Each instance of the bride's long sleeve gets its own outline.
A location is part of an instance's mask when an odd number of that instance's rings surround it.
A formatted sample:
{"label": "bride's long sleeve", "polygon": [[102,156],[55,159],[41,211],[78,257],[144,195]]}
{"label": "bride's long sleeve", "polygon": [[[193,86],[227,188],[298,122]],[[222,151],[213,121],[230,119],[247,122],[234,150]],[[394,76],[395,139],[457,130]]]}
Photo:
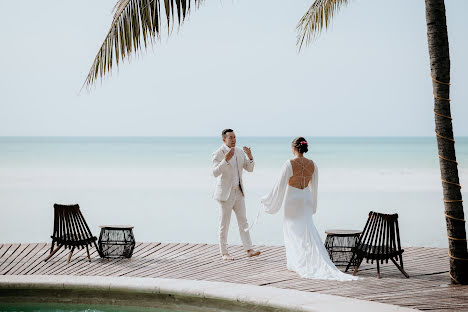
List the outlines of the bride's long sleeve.
{"label": "bride's long sleeve", "polygon": [[269,194],[266,195],[261,198],[261,202],[264,208],[265,212],[272,214],[277,213],[280,209],[282,205],[284,198],[289,179],[292,175],[292,167],[289,160],[286,161],[281,170],[281,174],[278,180]]}
{"label": "bride's long sleeve", "polygon": [[313,214],[315,214],[317,209],[317,205],[318,187],[318,168],[315,162],[314,163],[314,172],[312,176],[311,180],[309,183],[309,188],[313,198]]}

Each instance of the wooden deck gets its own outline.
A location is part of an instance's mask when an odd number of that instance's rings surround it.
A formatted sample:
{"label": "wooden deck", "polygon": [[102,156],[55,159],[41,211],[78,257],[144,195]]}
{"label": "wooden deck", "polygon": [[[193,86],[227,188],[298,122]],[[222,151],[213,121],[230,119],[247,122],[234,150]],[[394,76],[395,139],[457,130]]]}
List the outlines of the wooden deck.
{"label": "wooden deck", "polygon": [[137,243],[132,259],[100,259],[95,249],[92,249],[92,262],[86,260],[86,250],[79,250],[73,256],[71,262],[67,264],[68,252],[62,249],[47,262],[42,261],[50,251],[50,244],[36,243],[32,244],[0,244],[0,275],[67,275],[157,277],[166,278],[217,281],[275,287],[335,295],[392,304],[424,310],[437,311],[468,311],[468,286],[452,285],[448,273],[448,262],[447,249],[415,247],[404,248],[404,266],[411,278],[406,279],[392,263],[384,264],[381,269],[382,279],[376,279],[376,265],[363,263],[359,275],[366,279],[350,282],[340,282],[321,280],[301,279],[294,273],[286,269],[284,248],[276,246],[258,246],[262,253],[259,257],[246,258],[241,246],[230,246],[230,253],[238,259],[232,262],[220,260],[218,245],[177,243]]}

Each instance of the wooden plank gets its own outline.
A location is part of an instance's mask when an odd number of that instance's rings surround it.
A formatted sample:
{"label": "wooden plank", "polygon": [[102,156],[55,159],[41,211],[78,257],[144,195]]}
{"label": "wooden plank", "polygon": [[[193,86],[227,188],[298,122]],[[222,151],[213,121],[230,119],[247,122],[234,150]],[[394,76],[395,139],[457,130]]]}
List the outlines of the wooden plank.
{"label": "wooden plank", "polygon": [[[157,266],[146,272],[141,272],[138,276],[151,277],[161,277],[168,274],[172,273],[174,265],[176,265],[177,271],[189,270],[189,268],[191,265],[200,263],[200,258],[204,256],[210,249],[210,245],[197,245],[194,249],[189,250],[185,259],[176,260],[171,263],[167,262],[165,263],[161,263]],[[192,250],[192,254],[190,251]]]}
{"label": "wooden plank", "polygon": [[167,244],[163,244],[157,243],[158,244],[150,243],[145,243],[140,245],[138,249],[136,247],[134,254],[131,259],[121,259],[123,258],[115,259],[110,259],[102,260],[100,267],[92,268],[93,275],[100,275],[104,276],[108,275],[112,275],[116,272],[123,272],[129,263],[136,265],[140,262],[140,256],[145,254],[150,251],[159,248],[163,248],[167,246]]}
{"label": "wooden plank", "polygon": [[[88,262],[87,255],[80,258],[75,259],[75,261],[64,269],[61,270],[61,274],[74,275],[93,275],[98,276],[98,274],[94,274],[93,272],[96,268],[100,268],[108,259],[102,259],[97,251],[94,247],[89,250],[90,254],[91,262]],[[139,248],[144,245],[143,243],[138,245]]]}
{"label": "wooden plank", "polygon": [[137,257],[141,258],[145,258],[149,257],[153,254],[157,252],[163,244],[161,243],[152,243],[150,244],[151,248],[147,249],[139,254],[137,254]]}
{"label": "wooden plank", "polygon": [[2,244],[0,247],[0,263],[4,261],[3,256],[6,252],[11,246],[13,244]]}
{"label": "wooden plank", "polygon": [[32,244],[30,245],[34,245],[34,249],[30,252],[23,258],[22,258],[20,263],[9,271],[9,272],[5,273],[9,275],[14,275],[19,273],[20,272],[33,262],[36,256],[47,244],[45,243],[35,243],[37,244]]}
{"label": "wooden plank", "polygon": [[[52,262],[48,265],[44,263],[43,268],[32,272],[32,274],[46,274],[50,273],[55,272],[62,274],[63,270],[78,268],[77,263],[79,266],[79,268],[86,267],[89,263],[87,256],[86,248],[73,251],[77,253],[68,263],[68,257],[71,249],[66,249],[62,248],[57,254],[59,256],[54,256],[46,262]],[[99,255],[95,247],[89,247],[91,261],[99,259]]]}
{"label": "wooden plank", "polygon": [[17,251],[14,255],[10,256],[9,260],[4,262],[3,266],[0,266],[0,275],[4,275],[9,274],[7,273],[16,267],[14,266],[20,265],[35,248],[37,244],[23,244]]}
{"label": "wooden plank", "polygon": [[[213,258],[209,263],[205,263],[197,267],[200,269],[194,272],[189,272],[190,276],[193,276],[195,272],[197,277],[204,276],[202,277],[208,279],[214,276],[219,277],[228,274],[235,275],[240,272],[244,272],[252,268],[247,264],[252,261],[247,261],[256,259],[254,258],[245,258],[245,260],[225,261],[218,256]],[[244,255],[246,257],[243,250],[239,248],[231,248],[231,253],[236,256]],[[188,276],[183,276],[179,278],[188,278]]]}
{"label": "wooden plank", "polygon": [[47,262],[44,261],[45,257],[41,262],[39,262],[37,266],[29,272],[29,274],[34,275],[42,275],[42,272],[46,271],[50,268],[59,265],[63,261],[67,261],[66,257],[67,257],[70,250],[63,248],[61,248],[56,254],[47,260]]}
{"label": "wooden plank", "polygon": [[82,249],[75,250],[69,263],[67,257],[66,257],[60,261],[58,261],[56,265],[51,267],[47,270],[44,271],[40,274],[49,275],[61,275],[61,272],[67,268],[71,267],[75,264],[80,261],[87,261],[87,253],[86,248],[80,248]]}
{"label": "wooden plank", "polygon": [[232,279],[240,282],[240,279],[242,276],[247,277],[251,277],[254,271],[259,270],[268,270],[268,268],[271,268],[271,265],[262,261],[262,256],[250,259],[237,260],[232,262],[220,260],[217,256],[211,263],[210,266],[205,266],[197,272],[190,272],[190,274],[193,278],[202,279],[208,279],[225,280],[229,277],[232,277]]}
{"label": "wooden plank", "polygon": [[64,266],[59,269],[59,275],[82,275],[77,272],[83,270],[89,270],[90,267],[98,265],[102,260],[97,250],[94,247],[89,249],[91,262],[90,263],[85,250],[78,257],[74,258],[67,264],[65,260]]}
{"label": "wooden plank", "polygon": [[15,274],[20,275],[26,275],[42,262],[43,262],[44,258],[49,254],[50,247],[49,243],[42,248],[42,249],[38,251],[34,257],[28,262],[26,266],[17,272],[13,273]]}
{"label": "wooden plank", "polygon": [[[183,269],[184,265],[182,264],[184,260],[189,259],[193,256],[193,251],[195,250],[199,251],[201,248],[197,245],[192,244],[188,244],[174,251],[176,253],[169,254],[163,257],[158,257],[157,259],[151,258],[151,261],[145,268],[132,272],[132,276],[139,277],[148,277],[158,272],[165,272],[172,269],[175,265],[179,269]],[[168,257],[169,257],[170,261],[166,261]]]}
{"label": "wooden plank", "polygon": [[165,259],[168,255],[172,254],[177,251],[186,247],[189,244],[169,244],[168,248],[160,249],[157,254],[157,259],[150,259],[142,262],[143,266],[135,266],[131,268],[125,272],[119,273],[118,276],[122,276],[126,275],[130,276],[134,276],[139,272],[143,270],[147,270],[149,266],[151,269],[151,264],[156,265],[158,265],[158,263],[166,261],[170,261],[170,259]]}
{"label": "wooden plank", "polygon": [[[100,276],[99,272],[107,269],[108,265],[112,264],[113,262],[119,260],[111,259],[104,259],[100,258],[97,252],[93,251],[91,263],[84,265],[77,263],[69,270],[65,274],[85,275],[89,275]],[[134,254],[137,255],[146,249],[151,247],[151,243],[136,243],[134,250]]]}
{"label": "wooden plank", "polygon": [[[133,258],[129,259],[126,258],[122,259],[102,259],[102,268],[93,268],[93,275],[106,276],[116,276],[118,272],[126,270],[129,265],[135,266],[139,266],[139,263],[141,263],[141,259],[138,257]],[[153,246],[149,246],[146,248],[153,248]]]}
{"label": "wooden plank", "polygon": [[[81,253],[74,259],[68,265],[66,264],[60,269],[59,274],[64,275],[99,275],[93,273],[95,268],[99,268],[105,263],[106,259],[102,259],[96,249],[94,248],[89,250],[90,254],[91,262],[88,261],[86,249]],[[86,273],[90,271],[90,274]]]}
{"label": "wooden plank", "polygon": [[238,278],[241,276],[252,277],[254,274],[254,272],[259,272],[259,270],[266,270],[268,273],[269,267],[271,270],[272,266],[267,263],[263,263],[261,256],[256,258],[241,260],[234,261],[234,263],[227,263],[221,260],[217,260],[218,266],[214,267],[209,270],[205,270],[202,274],[203,278],[209,279],[212,278],[221,278],[225,279],[230,277],[234,278]]}
{"label": "wooden plank", "polygon": [[18,248],[20,248],[21,244],[10,244],[4,251],[1,257],[0,258],[0,267],[6,262],[8,262],[11,255],[15,253]]}
{"label": "wooden plank", "polygon": [[[88,263],[85,265],[75,262],[73,266],[67,269],[63,274],[87,275],[93,275],[97,276],[101,274],[99,274],[99,270],[105,270],[108,263],[112,263],[113,259],[100,258],[100,257],[96,250],[93,250],[93,253],[91,255],[91,263]],[[147,248],[152,244],[146,243],[136,243],[134,250],[134,254],[137,254],[146,248]]]}
{"label": "wooden plank", "polygon": [[4,261],[0,263],[0,274],[3,275],[6,273],[4,272],[9,266],[13,264],[18,257],[29,247],[29,244],[19,244],[19,245],[12,253],[10,248],[10,253],[6,252],[7,257],[5,257]]}
{"label": "wooden plank", "polygon": [[146,272],[142,272],[136,276],[149,277],[161,277],[163,274],[174,271],[175,268],[179,271],[185,270],[189,268],[191,264],[195,265],[199,263],[201,257],[206,254],[209,249],[210,251],[210,245],[204,244],[198,244],[191,248],[181,255],[186,257],[179,260],[177,258],[171,263],[162,264]]}
{"label": "wooden plank", "polygon": [[179,270],[176,272],[166,272],[162,274],[158,274],[158,277],[178,278],[185,275],[189,274],[193,274],[201,270],[203,270],[202,266],[206,266],[211,264],[214,260],[215,256],[219,257],[219,250],[217,246],[209,246],[209,251],[204,253],[204,254],[201,258],[196,258],[191,261],[189,267],[188,265],[188,270]]}

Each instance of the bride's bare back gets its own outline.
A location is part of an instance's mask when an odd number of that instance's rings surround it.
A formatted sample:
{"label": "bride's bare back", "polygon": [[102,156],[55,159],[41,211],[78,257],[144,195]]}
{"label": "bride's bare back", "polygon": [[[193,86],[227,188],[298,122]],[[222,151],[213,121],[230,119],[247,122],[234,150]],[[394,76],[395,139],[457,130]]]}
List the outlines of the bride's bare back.
{"label": "bride's bare back", "polygon": [[315,169],[313,161],[304,157],[299,157],[294,159],[290,160],[292,166],[293,174],[290,178],[288,184],[293,187],[303,189],[307,187],[311,179]]}

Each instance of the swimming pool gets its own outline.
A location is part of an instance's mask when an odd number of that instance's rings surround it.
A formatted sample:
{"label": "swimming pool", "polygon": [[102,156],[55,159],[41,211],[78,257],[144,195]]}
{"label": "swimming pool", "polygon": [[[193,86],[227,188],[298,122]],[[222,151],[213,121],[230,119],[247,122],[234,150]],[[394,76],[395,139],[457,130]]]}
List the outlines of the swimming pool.
{"label": "swimming pool", "polygon": [[123,286],[109,287],[104,284],[101,288],[81,285],[61,285],[57,282],[57,285],[23,285],[19,287],[0,288],[0,312],[79,312],[83,311],[90,312],[248,312],[297,311],[299,310],[279,307],[274,305],[269,305],[264,302],[255,302],[220,296],[210,296],[195,287],[177,289],[155,290],[147,285],[139,285],[143,287],[131,287]]}
{"label": "swimming pool", "polygon": [[124,306],[104,305],[88,304],[46,303],[0,303],[0,312],[193,312],[189,310],[171,310],[164,308],[143,307],[135,306]]}

